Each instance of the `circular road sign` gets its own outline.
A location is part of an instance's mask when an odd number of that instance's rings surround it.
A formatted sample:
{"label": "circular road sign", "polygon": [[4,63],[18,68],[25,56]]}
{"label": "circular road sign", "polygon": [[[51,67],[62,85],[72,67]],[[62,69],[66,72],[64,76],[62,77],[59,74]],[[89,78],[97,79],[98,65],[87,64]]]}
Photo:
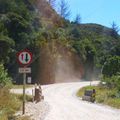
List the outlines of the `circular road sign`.
{"label": "circular road sign", "polygon": [[29,65],[32,61],[32,53],[31,52],[27,50],[22,50],[24,51],[20,51],[17,55],[17,57],[19,64],[26,66],[24,65]]}

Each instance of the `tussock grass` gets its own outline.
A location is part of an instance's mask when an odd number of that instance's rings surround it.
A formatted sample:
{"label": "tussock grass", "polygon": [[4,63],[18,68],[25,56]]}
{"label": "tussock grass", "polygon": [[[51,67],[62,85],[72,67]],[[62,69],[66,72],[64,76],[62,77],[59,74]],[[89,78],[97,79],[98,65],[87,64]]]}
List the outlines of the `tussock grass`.
{"label": "tussock grass", "polygon": [[[33,98],[31,95],[26,95],[26,101],[28,102],[32,102]],[[23,100],[23,95],[21,94],[15,94],[15,95],[17,98],[18,99],[22,102]]]}
{"label": "tussock grass", "polygon": [[[22,105],[23,95],[21,94],[14,94],[10,93],[8,88],[0,88],[0,120],[30,120],[30,117],[29,116],[19,117],[21,118],[16,118],[14,115],[16,111],[20,110],[20,108]],[[32,96],[28,95],[26,95],[26,101],[30,101],[31,102],[32,100]]]}
{"label": "tussock grass", "polygon": [[8,88],[4,87],[6,88],[0,88],[0,120],[6,120],[10,119],[13,114],[18,110],[19,110],[20,106],[21,106],[21,102],[20,101],[15,95],[10,93]]}
{"label": "tussock grass", "polygon": [[100,103],[111,106],[112,107],[120,109],[120,97],[117,97],[117,93],[116,89],[109,89],[105,87],[97,86],[88,86],[83,88],[79,90],[78,89],[77,95],[78,97],[82,97],[84,95],[84,91],[87,89],[96,89],[96,102],[99,103]]}

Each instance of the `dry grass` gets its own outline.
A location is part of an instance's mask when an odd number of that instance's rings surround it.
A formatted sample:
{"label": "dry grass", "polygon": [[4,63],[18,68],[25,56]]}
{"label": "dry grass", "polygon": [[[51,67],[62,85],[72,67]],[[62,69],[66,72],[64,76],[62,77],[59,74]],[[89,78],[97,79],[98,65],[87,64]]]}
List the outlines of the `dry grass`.
{"label": "dry grass", "polygon": [[[21,94],[14,94],[17,98],[18,99],[22,102],[23,100],[23,95]],[[31,95],[26,95],[25,98],[26,96],[26,101],[31,102],[32,102],[33,98]]]}
{"label": "dry grass", "polygon": [[23,116],[21,117],[15,118],[15,120],[31,120],[30,116]]}
{"label": "dry grass", "polygon": [[[0,120],[30,120],[30,118],[31,117],[27,116],[16,118],[14,117],[14,113],[19,110],[22,105],[23,95],[21,94],[22,95],[18,94],[12,94],[10,93],[8,88],[0,88]],[[26,95],[26,100],[28,101],[32,101],[32,96]]]}
{"label": "dry grass", "polygon": [[0,88],[0,120],[7,120],[12,117],[13,114],[18,110],[19,110],[19,109],[21,105],[21,103],[19,99],[14,95],[9,92],[8,88]]}

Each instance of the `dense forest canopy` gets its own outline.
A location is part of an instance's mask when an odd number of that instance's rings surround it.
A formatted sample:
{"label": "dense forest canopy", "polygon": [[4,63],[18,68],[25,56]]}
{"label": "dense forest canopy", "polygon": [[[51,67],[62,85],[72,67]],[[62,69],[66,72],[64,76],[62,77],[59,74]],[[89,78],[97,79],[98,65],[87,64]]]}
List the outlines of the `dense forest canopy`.
{"label": "dense forest canopy", "polygon": [[[111,28],[96,24],[89,23],[91,24],[83,24],[76,20],[71,22],[65,18],[64,13],[59,14],[51,7],[54,5],[54,1],[36,0],[0,0],[0,64],[3,64],[6,69],[8,69],[8,74],[12,77],[14,81],[17,81],[17,83],[21,83],[21,77],[18,73],[18,69],[19,65],[16,61],[16,53],[24,49],[29,49],[33,54],[33,62],[31,65],[32,69],[32,73],[33,83],[39,80],[41,83],[41,79],[47,79],[51,83],[55,82],[50,80],[55,78],[55,73],[50,71],[55,71],[55,64],[59,56],[63,56],[66,60],[68,59],[63,54],[70,56],[69,52],[76,56],[77,54],[77,60],[82,68],[83,69],[81,73],[81,77],[89,81],[93,77],[100,72],[105,62],[113,56],[117,56],[120,57],[120,38],[117,27],[114,22]],[[74,67],[80,72],[81,70],[75,66]],[[64,12],[69,12],[68,10]],[[46,75],[42,75],[45,73]]]}

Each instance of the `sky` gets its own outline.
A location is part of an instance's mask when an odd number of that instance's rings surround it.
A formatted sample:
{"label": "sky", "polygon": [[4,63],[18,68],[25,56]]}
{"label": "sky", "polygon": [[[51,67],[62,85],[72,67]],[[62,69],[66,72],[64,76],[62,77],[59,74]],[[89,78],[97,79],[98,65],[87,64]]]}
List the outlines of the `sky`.
{"label": "sky", "polygon": [[114,21],[119,27],[120,25],[120,0],[65,0],[68,1],[69,7],[70,5],[71,14],[69,18],[70,20],[74,20],[76,15],[79,14],[80,14],[81,18],[81,22],[84,23],[95,23],[107,26],[107,27],[111,27],[111,25],[113,22]]}

